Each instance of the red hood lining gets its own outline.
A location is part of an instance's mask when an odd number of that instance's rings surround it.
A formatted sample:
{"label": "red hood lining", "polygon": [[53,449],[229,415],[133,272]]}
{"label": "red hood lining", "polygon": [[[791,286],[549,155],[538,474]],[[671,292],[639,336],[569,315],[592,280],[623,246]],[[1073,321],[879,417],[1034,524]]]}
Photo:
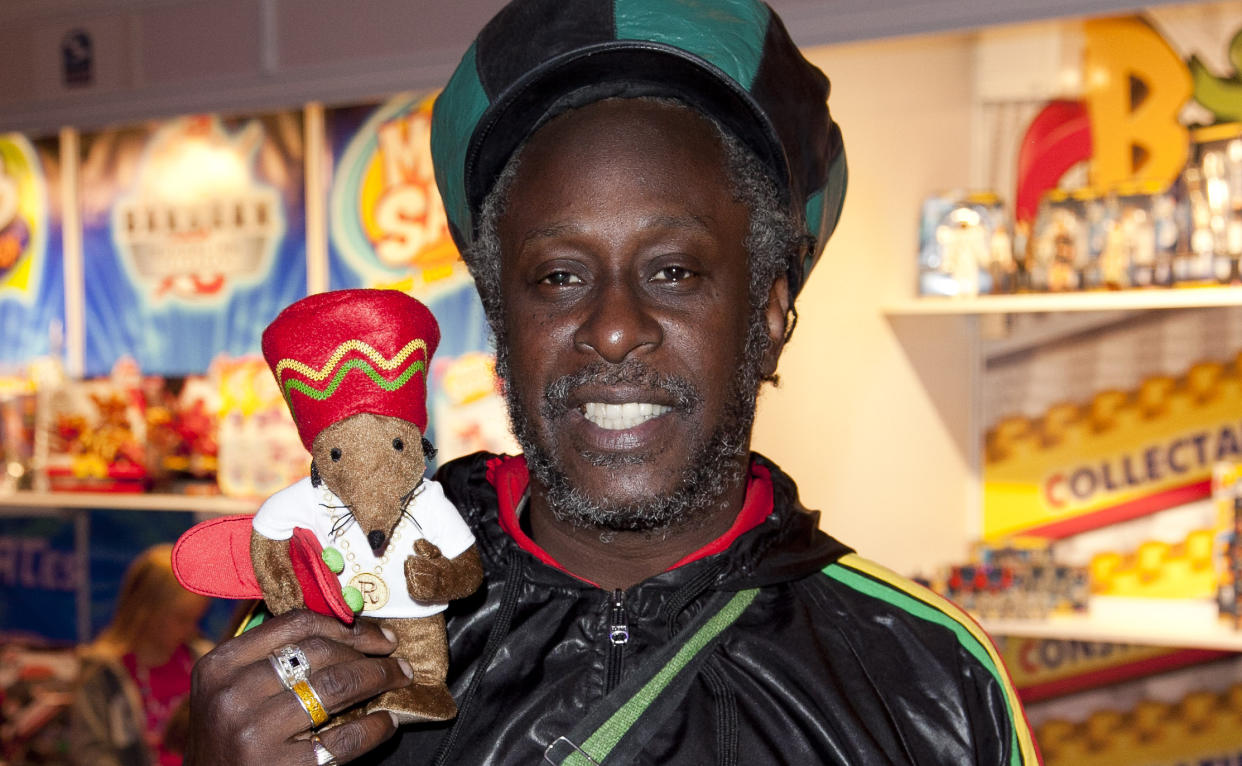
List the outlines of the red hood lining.
{"label": "red hood lining", "polygon": [[[501,455],[488,461],[486,479],[497,490],[500,526],[519,546],[542,562],[592,585],[598,585],[567,570],[523,531],[518,518],[517,510],[529,484],[529,473],[525,460],[520,456]],[[759,525],[772,511],[774,506],[771,476],[767,468],[753,461],[750,465],[746,492],[742,509],[728,530],[718,538],[669,566],[669,570],[724,551],[741,535]]]}

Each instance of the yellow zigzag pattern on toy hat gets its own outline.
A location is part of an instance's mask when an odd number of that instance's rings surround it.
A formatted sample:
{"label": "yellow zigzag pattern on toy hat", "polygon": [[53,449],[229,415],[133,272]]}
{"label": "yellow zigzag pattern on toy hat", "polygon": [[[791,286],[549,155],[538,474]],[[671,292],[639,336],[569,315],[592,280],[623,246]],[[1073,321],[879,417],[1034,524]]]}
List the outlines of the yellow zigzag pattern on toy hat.
{"label": "yellow zigzag pattern on toy hat", "polygon": [[[286,358],[279,361],[275,368],[275,376],[281,383],[282,394],[288,401],[291,389],[296,389],[317,400],[325,399],[333,393],[348,370],[357,367],[367,374],[376,384],[389,391],[399,388],[416,372],[425,372],[425,363],[421,360],[414,363],[396,380],[388,381],[363,360],[357,358],[337,369],[344,357],[352,351],[357,351],[384,371],[391,371],[401,366],[411,355],[420,350],[426,353],[427,343],[422,338],[409,341],[396,355],[389,359],[369,344],[359,339],[353,339],[341,343],[321,368],[315,369],[295,359]],[[315,382],[321,382],[336,370],[336,375],[324,390],[317,390],[299,380],[284,381],[283,375],[287,370],[297,373]]]}
{"label": "yellow zigzag pattern on toy hat", "polygon": [[382,369],[390,371],[396,368],[417,350],[426,350],[426,342],[422,339],[414,339],[407,343],[396,355],[389,359],[365,341],[352,339],[341,344],[318,371],[299,361],[288,358],[283,359],[275,366],[275,377],[280,380],[284,369],[291,369],[317,382],[324,380],[349,351],[357,350],[370,359]]}

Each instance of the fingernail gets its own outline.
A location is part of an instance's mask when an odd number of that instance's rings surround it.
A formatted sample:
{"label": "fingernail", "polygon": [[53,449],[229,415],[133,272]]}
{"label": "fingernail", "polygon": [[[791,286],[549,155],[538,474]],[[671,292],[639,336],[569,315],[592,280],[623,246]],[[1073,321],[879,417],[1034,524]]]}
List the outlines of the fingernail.
{"label": "fingernail", "polygon": [[386,627],[381,627],[381,631],[385,637],[387,639],[391,642],[396,643],[396,635],[390,628]]}
{"label": "fingernail", "polygon": [[396,714],[388,710],[389,715],[394,727],[399,727],[401,724]]}
{"label": "fingernail", "polygon": [[409,663],[405,658],[397,658],[398,663],[402,671],[407,678],[412,678],[412,668]]}

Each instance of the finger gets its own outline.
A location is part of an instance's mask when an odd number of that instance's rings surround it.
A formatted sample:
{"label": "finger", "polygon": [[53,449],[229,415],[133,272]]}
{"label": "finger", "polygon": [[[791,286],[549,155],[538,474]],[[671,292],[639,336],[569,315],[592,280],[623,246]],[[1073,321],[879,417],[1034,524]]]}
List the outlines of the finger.
{"label": "finger", "polygon": [[[369,656],[346,644],[320,636],[311,636],[297,642],[296,646],[301,649],[306,658],[306,675],[312,674],[317,670],[334,665],[354,661]],[[287,688],[271,662],[271,654],[263,659],[255,662],[250,665],[246,675],[268,679],[262,689],[262,695],[267,696],[275,694],[281,690]]]}
{"label": "finger", "polygon": [[[343,764],[353,760],[370,751],[391,737],[398,730],[390,713],[378,711],[345,724],[333,727],[320,734],[321,744]],[[314,752],[306,762],[315,764]]]}
{"label": "finger", "polygon": [[[328,712],[334,714],[390,690],[405,687],[411,682],[408,662],[394,658],[364,657],[353,661],[337,664],[312,673],[309,683]],[[287,709],[289,713],[280,717],[288,725],[283,734],[287,738],[311,729],[312,719],[295,692],[283,691],[270,698],[270,704]]]}
{"label": "finger", "polygon": [[302,642],[314,635],[345,644],[364,654],[388,654],[397,645],[374,622],[357,620],[351,625],[346,625],[335,618],[315,613],[305,609],[296,609],[264,622],[253,629],[220,645],[204,659],[215,657],[209,665],[218,664],[234,668],[245,667],[259,660],[265,660],[268,655],[285,644]]}

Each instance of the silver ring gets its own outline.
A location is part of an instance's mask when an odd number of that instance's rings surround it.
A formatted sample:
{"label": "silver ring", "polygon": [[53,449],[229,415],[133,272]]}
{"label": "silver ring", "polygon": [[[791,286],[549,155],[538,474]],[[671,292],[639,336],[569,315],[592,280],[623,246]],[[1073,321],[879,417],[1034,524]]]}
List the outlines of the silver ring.
{"label": "silver ring", "polygon": [[309,739],[312,746],[316,761],[317,766],[338,766],[338,762],[335,756],[323,745],[319,735],[313,734]]}
{"label": "silver ring", "polygon": [[287,644],[269,655],[269,660],[281,681],[287,690],[292,690],[294,685],[300,681],[307,681],[310,673],[310,664],[304,652],[295,644]]}

